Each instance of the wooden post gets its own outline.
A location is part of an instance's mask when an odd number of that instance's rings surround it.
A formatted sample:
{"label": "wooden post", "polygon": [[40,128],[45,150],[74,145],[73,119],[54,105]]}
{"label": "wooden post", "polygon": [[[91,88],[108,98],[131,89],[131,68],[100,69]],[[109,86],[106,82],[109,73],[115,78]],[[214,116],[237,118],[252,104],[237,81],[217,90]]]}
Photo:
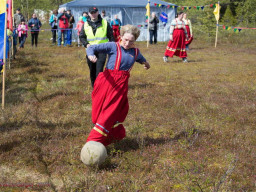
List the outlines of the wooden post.
{"label": "wooden post", "polygon": [[[14,0],[12,0],[12,18],[13,22],[12,20],[13,26],[13,32],[15,30],[14,27],[14,9],[13,4],[14,6]],[[14,38],[12,35],[12,55],[11,53],[12,56],[12,60],[14,57]]]}
{"label": "wooden post", "polygon": [[[216,33],[215,45],[215,49],[217,45],[217,41],[218,33],[219,23],[217,19]],[[218,10],[219,8],[219,0],[218,2]],[[220,10],[219,9],[219,11],[220,11]]]}
{"label": "wooden post", "polygon": [[148,0],[147,7],[146,5],[147,11],[146,16],[147,14],[148,18],[147,25],[148,23],[147,30],[147,49],[149,45],[149,20],[151,15],[150,14],[150,0]]}
{"label": "wooden post", "polygon": [[218,22],[217,20],[216,33],[215,43],[215,47],[216,49],[217,44],[218,30]]}
{"label": "wooden post", "polygon": [[26,1],[27,7],[27,21],[29,21],[29,13],[28,4],[28,0]]}
{"label": "wooden post", "polygon": [[148,21],[147,34],[148,34],[147,37],[147,49],[149,45],[149,22],[150,16],[148,17]]}
{"label": "wooden post", "polygon": [[[6,7],[5,8],[5,18],[4,33],[4,45],[3,49],[4,47],[3,55],[4,53],[3,58],[3,64],[4,62],[3,69],[3,73],[2,88],[2,109],[4,109],[5,105],[5,84],[6,68],[6,44],[7,32],[6,28],[7,30],[7,16]],[[7,1],[5,0],[4,0],[5,2]],[[6,4],[4,5],[6,6]]]}
{"label": "wooden post", "polygon": [[11,51],[10,47],[12,46],[12,40],[8,42],[9,46],[8,44],[9,48],[8,59],[8,69],[10,69],[11,63]]}

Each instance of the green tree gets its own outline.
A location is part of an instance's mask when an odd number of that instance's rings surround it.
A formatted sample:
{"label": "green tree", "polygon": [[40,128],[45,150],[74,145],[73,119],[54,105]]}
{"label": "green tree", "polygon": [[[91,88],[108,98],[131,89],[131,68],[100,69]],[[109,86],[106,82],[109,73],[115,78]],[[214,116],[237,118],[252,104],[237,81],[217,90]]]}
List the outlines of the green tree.
{"label": "green tree", "polygon": [[237,16],[238,23],[239,22],[248,26],[252,26],[256,24],[256,0],[243,0],[239,3],[238,4],[237,2],[238,6],[236,10]]}
{"label": "green tree", "polygon": [[25,15],[23,16],[30,18],[35,9],[41,9],[39,10],[49,11],[54,9],[58,9],[58,8],[60,5],[70,1],[71,0],[15,0],[14,3],[14,9],[20,8],[22,13]]}
{"label": "green tree", "polygon": [[224,15],[221,20],[224,24],[235,25],[237,24],[237,21],[233,14],[233,11],[232,13],[231,9],[229,5],[226,10]]}

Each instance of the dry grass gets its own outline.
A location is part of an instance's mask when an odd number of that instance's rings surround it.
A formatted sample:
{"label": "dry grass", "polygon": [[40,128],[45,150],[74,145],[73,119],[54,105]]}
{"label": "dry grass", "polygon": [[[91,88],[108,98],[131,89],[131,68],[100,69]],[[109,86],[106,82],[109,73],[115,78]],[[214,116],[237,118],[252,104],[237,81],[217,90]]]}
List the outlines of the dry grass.
{"label": "dry grass", "polygon": [[83,165],[79,159],[80,151],[92,126],[91,119],[91,90],[87,65],[84,58],[84,49],[75,47],[69,48],[52,47],[41,35],[39,49],[33,49],[27,44],[24,50],[20,51],[7,74],[6,110],[2,111],[0,125],[0,157],[1,161],[0,170],[0,191],[126,191],[216,191],[255,191],[255,163],[256,91],[256,65],[255,60],[256,48],[255,44],[219,44],[216,50],[212,44],[198,40],[194,41],[188,54],[189,63],[182,63],[179,58],[170,59],[170,63],[163,63],[162,58],[166,43],[160,43],[147,49],[144,42],[136,43],[141,51],[151,64],[152,68],[146,72],[141,65],[136,64],[131,74],[129,95],[130,111],[126,120],[127,137],[121,142],[108,147],[109,158],[103,166],[92,169]]}

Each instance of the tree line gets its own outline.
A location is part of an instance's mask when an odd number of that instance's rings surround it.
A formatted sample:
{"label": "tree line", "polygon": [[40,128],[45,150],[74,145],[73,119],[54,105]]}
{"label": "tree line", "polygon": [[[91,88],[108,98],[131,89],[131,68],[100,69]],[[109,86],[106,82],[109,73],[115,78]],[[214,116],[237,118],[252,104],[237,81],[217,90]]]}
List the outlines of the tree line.
{"label": "tree line", "polygon": [[[256,21],[256,0],[220,0],[219,2],[221,6],[220,19],[221,22],[224,22],[230,25],[237,25],[241,24],[246,25],[255,25]],[[184,1],[176,0],[167,0],[168,2],[176,4],[180,6],[200,6],[218,3],[218,0],[182,0]],[[195,18],[203,16],[205,16],[205,20],[209,20],[206,13],[204,13],[210,10],[206,8],[205,7],[205,11],[200,11],[202,12],[190,10],[186,12],[191,13],[190,17]]]}
{"label": "tree line", "polygon": [[[255,26],[256,20],[256,0],[220,0],[221,9],[220,18],[220,23],[224,23],[227,25],[237,26],[237,25],[246,27]],[[23,14],[27,17],[31,17],[31,16],[35,9],[43,10],[48,12],[54,9],[58,9],[59,5],[72,1],[70,0],[14,0],[14,8],[20,8]],[[202,10],[197,10],[193,8],[189,10],[184,10],[184,12],[187,12],[189,17],[194,24],[200,25],[204,26],[202,30],[206,29],[210,31],[215,29],[211,27],[213,23],[217,23],[215,19],[212,12],[213,12],[214,8],[209,8],[209,6]],[[172,3],[181,6],[202,6],[212,4],[219,2],[216,0],[181,0],[183,1],[177,0],[166,0],[164,1]],[[177,11],[182,11],[180,6]],[[151,0],[152,4],[155,0]]]}

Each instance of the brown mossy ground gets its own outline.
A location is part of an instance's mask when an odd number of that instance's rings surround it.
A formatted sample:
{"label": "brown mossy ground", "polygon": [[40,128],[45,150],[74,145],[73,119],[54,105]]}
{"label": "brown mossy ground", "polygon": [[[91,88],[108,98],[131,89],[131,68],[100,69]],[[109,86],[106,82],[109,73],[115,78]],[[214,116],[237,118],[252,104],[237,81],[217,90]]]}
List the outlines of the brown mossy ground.
{"label": "brown mossy ground", "polygon": [[104,165],[98,168],[91,168],[84,166],[80,160],[80,151],[92,126],[91,119],[91,89],[84,48],[73,47],[59,48],[50,45],[49,41],[39,36],[40,41],[38,49],[32,49],[29,44],[29,37],[25,49],[20,50],[7,72],[6,85],[6,108],[2,111],[0,125],[1,134],[0,139],[0,191],[128,191],[255,191],[255,161],[256,93],[256,64],[255,60],[256,48],[255,43],[243,44],[219,43],[216,49],[212,43],[195,39],[188,54],[189,63],[182,63],[180,58],[170,58],[168,63],[164,63],[162,59],[166,42],[146,48],[146,42],[137,42],[138,46],[151,65],[151,69],[146,72],[140,64],[135,64],[131,74],[129,85],[129,93],[130,111],[124,124],[127,131],[127,137],[122,141],[107,148],[109,157]]}

